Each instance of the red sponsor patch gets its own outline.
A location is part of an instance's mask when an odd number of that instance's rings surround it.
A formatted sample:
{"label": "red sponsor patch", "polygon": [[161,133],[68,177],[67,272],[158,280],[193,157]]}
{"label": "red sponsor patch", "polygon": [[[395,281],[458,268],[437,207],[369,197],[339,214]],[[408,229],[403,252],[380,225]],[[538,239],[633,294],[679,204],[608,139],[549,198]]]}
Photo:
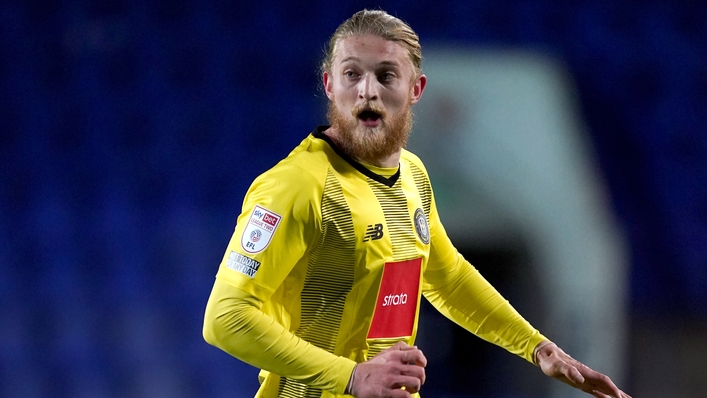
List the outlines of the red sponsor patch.
{"label": "red sponsor patch", "polygon": [[412,336],[417,309],[422,258],[385,264],[372,321],[367,338],[391,338]]}

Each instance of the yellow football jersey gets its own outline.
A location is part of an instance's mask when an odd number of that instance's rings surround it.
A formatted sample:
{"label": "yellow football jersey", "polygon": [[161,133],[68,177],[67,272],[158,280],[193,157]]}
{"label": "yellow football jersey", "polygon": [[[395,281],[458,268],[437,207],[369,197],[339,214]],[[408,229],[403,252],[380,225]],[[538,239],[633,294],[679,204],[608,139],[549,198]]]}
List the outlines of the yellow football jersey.
{"label": "yellow football jersey", "polygon": [[[454,248],[439,220],[428,175],[421,161],[404,149],[397,169],[383,169],[358,163],[339,150],[324,133],[326,126],[320,126],[283,160],[255,180],[247,193],[234,233],[218,270],[216,283],[207,307],[207,319],[222,319],[220,327],[205,321],[204,334],[218,337],[218,346],[239,358],[263,369],[258,397],[335,397],[343,393],[355,362],[362,362],[399,341],[414,344],[422,294],[444,314],[470,331],[531,361],[534,347],[545,338],[519,315]],[[247,302],[251,312],[223,322],[234,309],[228,305]],[[236,318],[252,319],[248,323]]]}

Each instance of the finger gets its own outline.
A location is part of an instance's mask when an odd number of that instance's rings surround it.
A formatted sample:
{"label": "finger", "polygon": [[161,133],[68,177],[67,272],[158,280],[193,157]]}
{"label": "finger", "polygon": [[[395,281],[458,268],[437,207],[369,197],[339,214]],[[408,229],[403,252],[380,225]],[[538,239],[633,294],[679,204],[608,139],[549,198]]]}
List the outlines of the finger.
{"label": "finger", "polygon": [[379,355],[386,353],[400,351],[413,350],[418,348],[415,346],[411,346],[407,344],[403,341],[399,341],[392,346],[378,353],[376,356]]}
{"label": "finger", "polygon": [[598,390],[594,390],[592,391],[591,392],[591,396],[592,395],[599,398],[632,398],[623,392],[621,390],[618,395],[604,393]]}
{"label": "finger", "polygon": [[580,386],[585,380],[584,376],[581,373],[576,367],[570,365],[565,362],[562,362],[557,365],[559,373],[563,375],[571,382]]}
{"label": "finger", "polygon": [[413,350],[401,351],[400,358],[401,362],[408,364],[413,364],[424,367],[427,365],[427,360],[422,351],[418,349]]}
{"label": "finger", "polygon": [[399,341],[387,349],[386,350],[386,351],[391,350],[401,350],[412,349],[416,348],[414,346],[410,346],[406,343],[403,341]]}
{"label": "finger", "polygon": [[403,388],[410,393],[415,393],[419,391],[422,384],[421,380],[417,377],[406,376],[404,375],[400,375],[394,379],[395,381],[390,387],[394,389],[398,389]]}
{"label": "finger", "polygon": [[617,388],[617,390],[616,388],[617,393],[612,393],[608,395],[611,398],[615,398],[613,397],[620,398],[631,398],[630,396]]}
{"label": "finger", "polygon": [[426,373],[424,368],[416,365],[403,365],[403,367],[399,369],[399,374],[405,376],[413,377],[420,381],[420,385],[424,384],[426,380]]}
{"label": "finger", "polygon": [[389,390],[386,396],[386,397],[395,398],[410,398],[412,397],[411,393],[405,390],[399,389],[393,389]]}
{"label": "finger", "polygon": [[623,393],[613,382],[609,377],[601,373],[594,371],[590,369],[585,366],[587,374],[588,384],[592,385],[592,389],[602,392],[613,398],[622,398]]}

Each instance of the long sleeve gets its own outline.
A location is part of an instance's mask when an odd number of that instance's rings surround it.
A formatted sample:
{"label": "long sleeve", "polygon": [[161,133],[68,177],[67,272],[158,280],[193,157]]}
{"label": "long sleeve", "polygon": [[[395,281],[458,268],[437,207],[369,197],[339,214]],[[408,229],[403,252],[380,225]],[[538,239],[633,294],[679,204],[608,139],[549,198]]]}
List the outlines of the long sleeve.
{"label": "long sleeve", "polygon": [[424,275],[423,294],[440,312],[453,321],[481,338],[499,346],[534,363],[533,357],[535,346],[547,339],[518,313],[510,304],[456,249],[451,242],[439,218],[433,197],[429,216],[431,243],[430,258]]}
{"label": "long sleeve", "polygon": [[452,271],[445,274],[443,278],[428,280],[424,295],[440,312],[453,321],[483,339],[504,348],[510,352],[520,356],[533,363],[533,353],[536,346],[541,342],[547,339],[528,323],[476,269],[459,255],[459,263]]}
{"label": "long sleeve", "polygon": [[245,362],[273,373],[303,382],[308,385],[338,394],[343,394],[355,365],[354,361],[327,352],[297,337],[260,310],[262,304],[257,298],[216,278],[206,309],[203,334],[206,341]]}

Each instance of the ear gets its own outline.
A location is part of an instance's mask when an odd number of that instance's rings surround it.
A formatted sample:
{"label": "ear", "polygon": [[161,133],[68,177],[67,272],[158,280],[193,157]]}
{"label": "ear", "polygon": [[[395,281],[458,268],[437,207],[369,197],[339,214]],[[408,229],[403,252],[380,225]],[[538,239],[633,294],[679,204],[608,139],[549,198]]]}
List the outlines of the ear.
{"label": "ear", "polygon": [[327,71],[324,71],[322,75],[324,89],[327,96],[331,101],[333,96],[332,91],[333,82],[331,77]]}
{"label": "ear", "polygon": [[412,91],[412,96],[411,101],[413,104],[419,101],[425,88],[427,79],[425,75],[421,74],[415,81]]}

